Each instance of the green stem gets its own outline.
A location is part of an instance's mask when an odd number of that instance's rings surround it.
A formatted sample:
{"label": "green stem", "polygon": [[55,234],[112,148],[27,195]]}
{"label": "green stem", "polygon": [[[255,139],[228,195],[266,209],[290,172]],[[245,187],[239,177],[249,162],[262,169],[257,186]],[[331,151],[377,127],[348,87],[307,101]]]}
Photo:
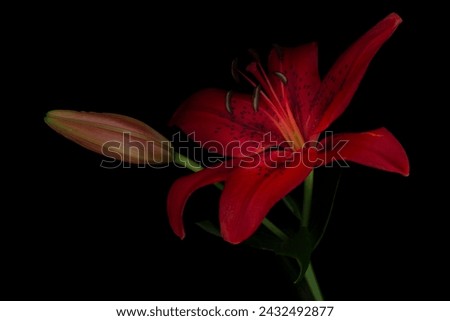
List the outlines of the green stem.
{"label": "green stem", "polygon": [[[298,283],[294,282],[295,287],[299,299],[307,301],[322,301],[324,300],[312,266],[311,262],[302,280]],[[297,269],[293,261],[288,258],[284,256],[280,256],[280,257],[286,270],[292,279],[295,280],[298,276],[298,267]]]}
{"label": "green stem", "polygon": [[[314,174],[313,170],[304,181],[304,192],[302,214],[302,226],[307,227],[309,226],[311,211],[313,190]],[[313,267],[311,261],[304,275],[304,279],[310,291],[312,296],[315,301],[324,301]]]}
{"label": "green stem", "polygon": [[312,263],[310,263],[308,268],[304,276],[304,278],[308,286],[315,301],[323,301],[324,299],[321,292],[318,282],[313,269]]}
{"label": "green stem", "polygon": [[262,223],[267,229],[268,229],[276,236],[281,240],[283,241],[287,241],[289,238],[285,233],[269,220],[270,219],[265,218]]}
{"label": "green stem", "polygon": [[286,195],[283,199],[283,201],[290,211],[301,221],[302,221],[302,218],[301,213],[299,207],[297,203],[290,195]]}
{"label": "green stem", "polygon": [[311,171],[311,172],[307,177],[304,182],[304,191],[303,206],[302,215],[303,219],[302,222],[302,226],[303,226],[308,228],[311,211],[311,207],[313,188],[314,175],[314,171]]}
{"label": "green stem", "polygon": [[197,172],[203,169],[203,168],[200,163],[198,163],[183,155],[175,152],[173,157],[173,161],[177,164],[189,169],[194,172]]}

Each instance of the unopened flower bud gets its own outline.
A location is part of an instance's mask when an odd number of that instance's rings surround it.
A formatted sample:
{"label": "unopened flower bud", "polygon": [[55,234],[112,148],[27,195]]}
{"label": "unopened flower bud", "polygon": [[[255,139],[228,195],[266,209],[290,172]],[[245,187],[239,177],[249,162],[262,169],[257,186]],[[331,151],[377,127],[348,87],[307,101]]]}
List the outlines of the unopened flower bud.
{"label": "unopened flower bud", "polygon": [[67,110],[54,110],[47,113],[45,121],[48,125],[58,133],[82,146],[83,147],[95,152],[124,162],[136,164],[167,164],[172,158],[171,154],[172,150],[169,140],[143,122],[127,116],[109,113],[82,112]]}

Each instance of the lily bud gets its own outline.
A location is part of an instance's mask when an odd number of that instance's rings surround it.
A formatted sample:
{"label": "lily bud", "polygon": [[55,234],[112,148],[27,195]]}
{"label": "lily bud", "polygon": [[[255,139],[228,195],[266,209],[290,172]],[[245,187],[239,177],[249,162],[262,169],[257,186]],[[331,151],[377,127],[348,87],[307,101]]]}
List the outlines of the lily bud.
{"label": "lily bud", "polygon": [[53,130],[70,140],[71,140],[85,148],[95,152],[124,162],[136,164],[167,164],[172,158],[172,149],[169,140],[143,122],[127,116],[109,113],[82,112],[67,110],[54,110],[47,113],[45,121]]}

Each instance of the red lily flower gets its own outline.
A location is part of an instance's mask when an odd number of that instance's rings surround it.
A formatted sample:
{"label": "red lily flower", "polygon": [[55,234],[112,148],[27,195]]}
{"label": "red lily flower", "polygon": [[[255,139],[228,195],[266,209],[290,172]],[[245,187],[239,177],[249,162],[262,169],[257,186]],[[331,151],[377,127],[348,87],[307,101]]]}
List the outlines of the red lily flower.
{"label": "red lily flower", "polygon": [[[409,164],[407,156],[401,145],[388,130],[384,128],[362,133],[338,134],[318,141],[320,135],[346,109],[360,82],[372,58],[401,22],[401,18],[393,12],[373,27],[342,54],[322,81],[319,76],[317,47],[314,42],[295,48],[274,48],[270,54],[266,73],[259,62],[251,63],[246,69],[255,77],[255,81],[241,73],[255,88],[254,95],[236,94],[217,89],[205,89],[195,94],[182,104],[173,117],[171,123],[179,127],[186,133],[195,133],[195,139],[203,143],[216,142],[215,153],[220,145],[225,147],[220,152],[226,156],[233,156],[232,163],[243,159],[249,166],[235,166],[225,163],[215,168],[209,168],[177,180],[168,194],[168,214],[172,229],[182,239],[185,234],[182,219],[183,208],[191,193],[202,186],[225,180],[225,185],[220,201],[219,219],[223,238],[230,243],[242,242],[253,234],[273,206],[303,181],[310,173],[313,167],[330,163],[334,159],[351,161],[382,170],[409,175]],[[341,146],[339,150],[328,148],[332,139],[334,146]],[[240,144],[246,148],[235,148]]]}

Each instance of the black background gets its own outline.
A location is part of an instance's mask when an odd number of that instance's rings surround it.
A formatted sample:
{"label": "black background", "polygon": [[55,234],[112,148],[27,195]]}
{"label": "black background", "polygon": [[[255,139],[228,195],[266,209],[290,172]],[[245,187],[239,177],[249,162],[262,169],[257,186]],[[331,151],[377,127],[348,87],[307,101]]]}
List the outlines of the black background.
{"label": "black background", "polygon": [[[178,105],[191,94],[204,87],[238,88],[230,76],[230,62],[236,57],[244,57],[249,47],[265,52],[274,44],[292,46],[315,40],[319,42],[320,67],[323,75],[343,50],[373,25],[395,10],[405,21],[375,57],[348,110],[332,127],[336,132],[368,130],[383,126],[391,130],[406,148],[411,164],[411,175],[407,178],[355,165],[344,171],[329,230],[312,258],[325,298],[331,300],[448,300],[449,266],[446,260],[449,242],[446,205],[445,158],[439,152],[447,147],[436,142],[441,138],[439,120],[447,102],[441,98],[443,84],[436,76],[445,74],[439,46],[445,40],[438,15],[442,9],[428,2],[419,7],[406,1],[322,2],[288,2],[234,4],[230,2],[186,3],[181,5],[169,2],[145,6],[119,4],[83,5],[79,3],[16,8],[6,29],[7,39],[5,50],[13,55],[4,62],[12,72],[7,78],[6,93],[14,96],[4,107],[3,170],[3,209],[0,218],[2,257],[0,294],[3,299],[86,300],[295,300],[295,294],[276,257],[242,245],[230,245],[199,230],[192,221],[200,215],[216,215],[219,192],[212,187],[195,192],[186,210],[187,238],[181,242],[171,231],[165,214],[165,198],[172,181],[189,171],[175,168],[163,170],[133,168],[109,170],[99,168],[101,158],[56,135],[42,120],[47,110],[66,109],[121,113],[140,119],[168,136],[177,131],[166,123]],[[320,191],[336,173],[334,169],[319,169],[315,202],[320,203]],[[285,210],[278,206],[271,215]]]}

